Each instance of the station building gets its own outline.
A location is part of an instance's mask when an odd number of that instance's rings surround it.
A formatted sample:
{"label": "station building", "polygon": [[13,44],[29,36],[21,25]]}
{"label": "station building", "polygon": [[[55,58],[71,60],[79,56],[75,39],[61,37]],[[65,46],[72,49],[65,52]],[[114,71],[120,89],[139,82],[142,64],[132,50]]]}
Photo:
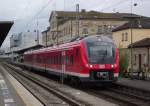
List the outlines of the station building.
{"label": "station building", "polygon": [[[150,67],[150,56],[149,58],[150,53],[149,49],[150,39],[150,20],[146,19],[147,20],[134,21],[126,23],[118,27],[112,31],[113,35],[112,33],[113,40],[114,40],[116,44],[119,49],[124,50],[124,57],[126,53],[126,57],[128,60],[128,64],[129,64],[128,68],[131,68],[131,59],[132,59],[133,67],[133,71],[136,72],[142,71],[144,64]],[[131,56],[131,47],[133,52],[132,53],[132,58]],[[132,42],[131,40],[132,38]]]}
{"label": "station building", "polygon": [[100,34],[104,34],[111,35],[108,37],[112,37],[112,30],[117,27],[126,23],[129,21],[128,17],[134,17],[140,20],[141,16],[133,14],[127,13],[106,13],[95,11],[87,11],[83,9],[82,8],[81,12],[69,11],[53,11],[50,16],[49,20],[50,26],[47,30],[43,32],[43,41],[45,45],[47,44],[48,46],[54,44],[60,44],[65,42],[69,42],[70,40],[79,36],[91,35]]}
{"label": "station building", "polygon": [[136,42],[135,41],[132,45],[131,43],[128,47],[130,51],[131,47],[132,47],[133,51],[133,58],[132,56],[133,62],[133,69],[136,71],[141,71],[142,69],[143,67],[144,69],[144,65],[147,65],[150,69],[150,34],[148,38],[145,38]]}
{"label": "station building", "polygon": [[22,32],[18,34],[13,34],[10,38],[10,46],[13,51],[18,51],[24,49],[29,48],[33,46],[40,45],[38,44],[42,45],[41,35],[40,32],[38,36],[37,37],[37,32],[33,31],[35,32],[31,32],[27,31],[29,32]]}
{"label": "station building", "polygon": [[29,32],[22,32],[18,34],[13,34],[10,38],[10,49],[7,54],[11,55],[12,58],[16,61],[21,61],[23,57],[23,53],[28,50],[32,50],[37,49],[43,47],[41,35],[41,33],[37,34],[37,32],[36,31],[32,32],[28,31]]}
{"label": "station building", "polygon": [[132,44],[131,43],[131,36],[132,38],[132,43],[136,42],[145,38],[149,38],[150,36],[150,20],[137,20],[139,21],[135,21],[131,23],[131,22],[126,23],[118,27],[112,31],[112,37],[116,44],[118,48],[128,48],[128,45]]}

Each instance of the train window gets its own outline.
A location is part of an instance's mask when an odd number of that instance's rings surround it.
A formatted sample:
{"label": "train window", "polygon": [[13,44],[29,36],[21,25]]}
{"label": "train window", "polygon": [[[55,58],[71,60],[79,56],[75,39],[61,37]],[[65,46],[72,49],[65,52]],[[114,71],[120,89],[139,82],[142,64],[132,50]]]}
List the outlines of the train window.
{"label": "train window", "polygon": [[70,62],[72,66],[74,61],[73,59],[73,55],[70,56]]}
{"label": "train window", "polygon": [[62,64],[66,63],[65,62],[65,56],[62,56]]}
{"label": "train window", "polygon": [[57,64],[57,56],[55,56],[55,64]]}
{"label": "train window", "polygon": [[52,57],[50,55],[50,64],[52,64]]}
{"label": "train window", "polygon": [[56,64],[58,64],[58,54],[56,57]]}
{"label": "train window", "polygon": [[56,58],[57,56],[57,64],[59,64],[59,58],[57,54]]}
{"label": "train window", "polygon": [[56,56],[54,56],[54,64],[56,64]]}
{"label": "train window", "polygon": [[51,57],[51,64],[53,64],[53,57]]}
{"label": "train window", "polygon": [[37,63],[39,63],[39,57],[37,55]]}
{"label": "train window", "polygon": [[62,59],[60,54],[59,56],[59,64],[61,64]]}
{"label": "train window", "polygon": [[66,56],[66,64],[70,63],[69,62],[69,58],[70,57]]}
{"label": "train window", "polygon": [[78,53],[79,51],[77,47],[76,52],[76,56],[78,56]]}
{"label": "train window", "polygon": [[53,64],[55,64],[55,55],[53,58]]}
{"label": "train window", "polygon": [[47,58],[48,63],[47,61],[47,63],[51,64],[51,56]]}
{"label": "train window", "polygon": [[55,64],[55,57],[53,55],[53,64]]}
{"label": "train window", "polygon": [[57,64],[57,56],[55,56],[55,64]]}
{"label": "train window", "polygon": [[61,64],[63,64],[63,56],[61,56]]}

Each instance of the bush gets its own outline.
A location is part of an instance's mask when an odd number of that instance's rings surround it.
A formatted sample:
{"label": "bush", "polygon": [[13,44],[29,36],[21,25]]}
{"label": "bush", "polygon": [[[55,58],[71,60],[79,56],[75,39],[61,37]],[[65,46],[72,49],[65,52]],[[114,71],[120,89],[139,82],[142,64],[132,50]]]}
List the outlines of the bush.
{"label": "bush", "polygon": [[122,77],[125,73],[126,72],[129,65],[129,56],[126,50],[124,49],[119,49],[119,60],[120,70],[119,68],[120,72],[120,76]]}

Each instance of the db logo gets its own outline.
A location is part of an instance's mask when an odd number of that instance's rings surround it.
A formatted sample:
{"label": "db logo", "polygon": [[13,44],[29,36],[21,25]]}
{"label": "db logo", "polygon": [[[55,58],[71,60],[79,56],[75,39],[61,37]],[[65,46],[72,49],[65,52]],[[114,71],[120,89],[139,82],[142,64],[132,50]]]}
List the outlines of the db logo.
{"label": "db logo", "polygon": [[105,65],[99,65],[100,70],[101,69],[104,69],[105,67]]}

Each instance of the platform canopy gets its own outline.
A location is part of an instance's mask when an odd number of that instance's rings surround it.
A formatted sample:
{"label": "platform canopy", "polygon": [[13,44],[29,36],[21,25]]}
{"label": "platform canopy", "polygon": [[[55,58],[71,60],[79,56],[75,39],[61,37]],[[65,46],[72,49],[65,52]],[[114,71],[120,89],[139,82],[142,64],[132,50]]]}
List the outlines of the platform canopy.
{"label": "platform canopy", "polygon": [[7,35],[9,31],[13,24],[13,22],[11,21],[0,21],[0,48]]}

